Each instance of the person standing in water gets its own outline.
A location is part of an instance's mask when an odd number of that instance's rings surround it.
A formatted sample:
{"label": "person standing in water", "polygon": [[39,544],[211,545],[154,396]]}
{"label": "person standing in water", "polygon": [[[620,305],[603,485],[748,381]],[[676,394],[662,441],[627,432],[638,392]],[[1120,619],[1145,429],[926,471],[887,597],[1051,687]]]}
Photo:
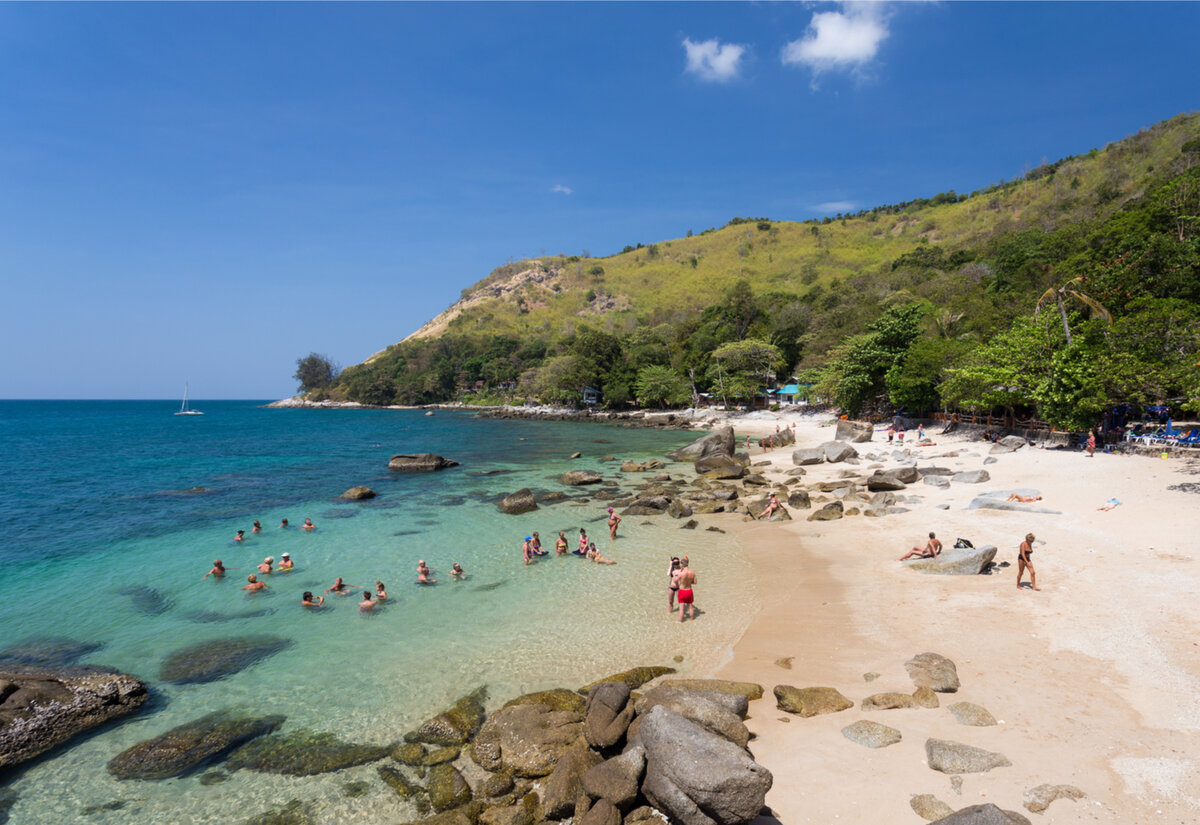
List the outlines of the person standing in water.
{"label": "person standing in water", "polygon": [[462,580],[466,578],[466,574],[464,570],[458,562],[452,563],[452,568],[450,572],[452,579],[458,580]]}
{"label": "person standing in water", "polygon": [[248,583],[241,589],[253,592],[264,590],[268,587],[265,583],[258,580],[256,574],[250,574],[247,579]]}
{"label": "person standing in water", "polygon": [[578,548],[575,554],[583,556],[587,556],[588,544],[588,537],[585,529],[581,527],[579,537]]}
{"label": "person standing in water", "polygon": [[244,536],[245,530],[238,530],[235,536],[232,540],[235,542],[244,542]]}
{"label": "person standing in water", "polygon": [[380,603],[387,600],[388,596],[383,582],[378,580],[376,581],[377,601]]}
{"label": "person standing in water", "polygon": [[254,520],[253,523],[251,532],[256,534],[262,532],[262,528],[259,520]]}
{"label": "person standing in water", "polygon": [[523,563],[528,566],[531,563],[533,554],[532,549],[532,536],[526,536],[522,546],[523,559]]}
{"label": "person standing in water", "polygon": [[280,573],[294,569],[294,563],[291,559],[290,555],[287,551],[281,554],[281,559],[277,569]]}
{"label": "person standing in water", "polygon": [[359,606],[360,612],[368,612],[372,611],[376,604],[372,599],[372,593],[368,590],[364,589],[362,596],[362,601],[360,601]]}
{"label": "person standing in water", "polygon": [[539,556],[548,555],[548,551],[543,551],[539,533],[535,530],[532,535],[531,550],[534,555]]}
{"label": "person standing in water", "polygon": [[326,589],[325,593],[333,592],[342,595],[348,595],[352,589],[363,589],[358,586],[344,583],[343,578],[338,576],[332,586]]}
{"label": "person standing in water", "polygon": [[612,506],[608,506],[608,526],[610,530],[610,538],[615,540],[617,536],[617,529],[621,519],[615,512],[615,510]]}
{"label": "person standing in water", "polygon": [[289,528],[289,522],[286,517],[282,519],[279,528]]}
{"label": "person standing in water", "polygon": [[272,567],[275,558],[269,556],[264,559],[264,561],[257,566],[258,571],[263,574],[270,574],[273,572]]}
{"label": "person standing in water", "polygon": [[302,529],[309,531],[316,529],[310,518],[305,518],[304,523],[302,526]]}
{"label": "person standing in water", "polygon": [[218,559],[213,561],[213,568],[202,578],[206,579],[210,576],[213,576],[217,578],[223,578],[226,572],[226,569],[220,559]]}
{"label": "person standing in water", "polygon": [[679,588],[677,596],[679,604],[680,622],[684,621],[685,612],[690,613],[689,617],[694,621],[694,589],[697,579],[695,572],[689,568],[689,558],[685,557],[680,562],[681,566],[677,578]]}
{"label": "person standing in water", "polygon": [[669,567],[668,574],[669,600],[669,614],[674,612],[677,593],[679,589],[677,578],[680,568],[680,559],[677,557],[672,557]]}
{"label": "person standing in water", "polygon": [[322,607],[325,598],[322,595],[315,600],[311,591],[304,591],[302,598],[302,606],[308,608]]}
{"label": "person standing in water", "polygon": [[560,530],[556,543],[556,552],[559,556],[567,554],[568,550],[568,542],[565,538],[564,532]]}

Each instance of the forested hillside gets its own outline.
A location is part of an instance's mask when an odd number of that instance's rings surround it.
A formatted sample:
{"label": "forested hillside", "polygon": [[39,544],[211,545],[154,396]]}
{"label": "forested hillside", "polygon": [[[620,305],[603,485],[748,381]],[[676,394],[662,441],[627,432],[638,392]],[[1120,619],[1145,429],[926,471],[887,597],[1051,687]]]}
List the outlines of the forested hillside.
{"label": "forested hillside", "polygon": [[583,385],[601,389],[605,406],[680,404],[700,390],[740,399],[773,382],[797,376],[854,414],[892,408],[1021,409],[1062,427],[1087,427],[1115,402],[1200,403],[1200,118],[1190,113],[1156,125],[1120,142],[1038,167],[1022,177],[964,195],[952,191],[817,221],[793,222],[751,217],[646,245],[635,242],[611,257],[557,256],[510,263],[464,291],[462,300],[405,340],[342,372],[332,385],[308,388],[311,396],[380,404],[534,397],[544,402],[576,402]]}

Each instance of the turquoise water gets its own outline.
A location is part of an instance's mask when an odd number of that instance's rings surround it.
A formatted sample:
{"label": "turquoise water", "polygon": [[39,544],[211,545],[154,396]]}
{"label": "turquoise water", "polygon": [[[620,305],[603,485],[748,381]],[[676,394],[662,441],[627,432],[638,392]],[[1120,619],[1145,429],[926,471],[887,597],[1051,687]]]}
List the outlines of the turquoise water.
{"label": "turquoise water", "polygon": [[[566,501],[518,517],[499,513],[495,500],[521,487],[586,496],[556,480],[567,469],[591,468],[629,489],[645,476],[621,477],[618,460],[660,457],[695,434],[599,425],[481,419],[468,413],[385,410],[268,410],[248,402],[197,402],[204,417],[174,417],[172,402],[0,402],[0,560],[8,574],[0,580],[0,622],[6,644],[47,636],[103,645],[82,660],[130,672],[150,682],[156,695],[151,708],[19,773],[10,784],[21,794],[10,822],[230,823],[295,797],[308,803],[318,823],[401,821],[412,816],[369,766],[320,777],[294,779],[241,771],[222,784],[201,786],[196,776],[160,782],[116,782],[103,769],[108,759],[130,745],[213,710],[233,706],[289,716],[285,726],[332,731],[350,741],[389,743],[464,693],[486,683],[494,705],[527,690],[580,684],[634,664],[669,663],[680,654],[684,673],[702,674],[714,667],[750,618],[751,577],[732,540],[720,534],[681,530],[674,519],[625,518],[617,541],[607,539],[604,501]],[[291,647],[219,682],[169,685],[159,678],[160,663],[171,653],[199,641],[286,638]],[[666,616],[665,570],[670,555],[689,554],[700,575],[700,621],[678,625]],[[521,564],[520,539],[538,529],[548,550],[561,529],[573,546],[582,525],[617,566],[596,566],[573,556]],[[360,613],[357,598],[329,597],[324,611],[300,608],[301,591],[322,592],[337,575],[358,586],[384,580],[391,598],[375,613]],[[396,452],[437,452],[463,465],[433,474],[391,474],[386,461]],[[267,577],[268,592],[249,594],[240,589],[258,561],[290,551],[297,570]],[[380,493],[372,502],[341,503],[336,496],[361,483]],[[369,796],[349,801],[340,786],[353,778],[371,782]],[[419,558],[435,569],[436,587],[413,583]],[[217,557],[231,570],[226,580],[202,579]],[[82,815],[84,807],[127,799],[121,810]],[[467,581],[451,582],[446,573],[456,560],[469,572]],[[297,528],[306,516],[318,526],[311,534]],[[264,525],[260,536],[248,532],[254,518]],[[237,529],[248,531],[244,544],[231,541]]]}

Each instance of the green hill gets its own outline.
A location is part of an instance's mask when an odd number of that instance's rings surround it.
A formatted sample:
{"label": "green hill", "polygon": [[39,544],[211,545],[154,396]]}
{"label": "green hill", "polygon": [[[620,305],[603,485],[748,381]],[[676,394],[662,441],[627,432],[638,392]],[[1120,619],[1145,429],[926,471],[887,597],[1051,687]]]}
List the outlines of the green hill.
{"label": "green hill", "polygon": [[[828,395],[852,407],[879,407],[916,400],[895,397],[875,364],[868,385],[854,399],[838,388],[838,367],[857,338],[879,338],[878,324],[911,307],[906,341],[884,354],[884,373],[896,366],[920,338],[954,341],[934,363],[945,373],[1019,319],[1031,318],[1038,297],[1047,289],[1081,277],[1074,287],[1122,318],[1137,299],[1181,300],[1193,307],[1200,298],[1200,205],[1200,115],[1177,116],[1114,144],[1039,167],[1022,177],[965,195],[949,192],[827,219],[799,222],[735,218],[723,227],[627,250],[605,258],[554,256],[506,264],[464,291],[461,300],[404,340],[345,370],[320,396],[381,404],[496,399],[508,382],[520,382],[518,394],[568,401],[584,383],[601,389],[608,404],[681,400],[678,385],[663,398],[647,397],[639,377],[647,367],[662,368],[664,380],[688,378],[687,392],[714,388],[714,351],[737,341],[762,341],[778,347],[778,358],[758,376],[800,373],[819,378]],[[935,392],[921,406],[946,403],[989,406],[988,398],[947,397]]]}

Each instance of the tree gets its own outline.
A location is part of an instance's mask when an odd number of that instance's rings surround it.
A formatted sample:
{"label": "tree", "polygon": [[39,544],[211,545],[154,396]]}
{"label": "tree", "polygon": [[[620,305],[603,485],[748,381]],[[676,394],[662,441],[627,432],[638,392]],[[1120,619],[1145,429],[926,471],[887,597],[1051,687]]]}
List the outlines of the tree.
{"label": "tree", "polygon": [[928,305],[915,303],[889,307],[875,322],[869,325],[867,333],[850,337],[831,350],[829,362],[818,384],[818,392],[832,400],[851,416],[857,416],[869,404],[874,403],[884,395],[886,388],[885,382],[888,371],[902,359],[920,332],[921,319],[928,310]]}
{"label": "tree", "polygon": [[1052,287],[1046,290],[1038,300],[1035,309],[1035,319],[1039,316],[1043,303],[1052,298],[1057,302],[1068,347],[1072,342],[1072,338],[1063,298],[1067,296],[1072,297],[1092,310],[1093,314],[1111,323],[1112,317],[1108,310],[1101,304],[1091,297],[1075,289],[1070,288],[1072,284],[1080,284],[1084,281],[1082,277],[1077,277],[1058,287]]}
{"label": "tree", "polygon": [[908,350],[902,360],[892,366],[886,374],[886,383],[890,400],[893,405],[914,410],[930,410],[939,407],[940,398],[937,388],[946,378],[948,370],[973,347],[968,342],[951,338],[933,337],[918,339]]}
{"label": "tree", "polygon": [[300,382],[299,391],[303,393],[326,389],[333,384],[340,372],[340,367],[333,362],[328,356],[312,352],[308,356],[297,359],[297,367],[294,378]]}
{"label": "tree", "polygon": [[678,373],[669,367],[658,365],[650,365],[639,370],[635,387],[639,403],[643,405],[664,406],[686,403],[691,394],[687,381]]}
{"label": "tree", "polygon": [[723,344],[712,353],[712,363],[709,368],[709,377],[725,401],[729,397],[749,400],[770,381],[774,380],[776,370],[783,366],[782,355],[778,347],[760,339],[747,339]]}

